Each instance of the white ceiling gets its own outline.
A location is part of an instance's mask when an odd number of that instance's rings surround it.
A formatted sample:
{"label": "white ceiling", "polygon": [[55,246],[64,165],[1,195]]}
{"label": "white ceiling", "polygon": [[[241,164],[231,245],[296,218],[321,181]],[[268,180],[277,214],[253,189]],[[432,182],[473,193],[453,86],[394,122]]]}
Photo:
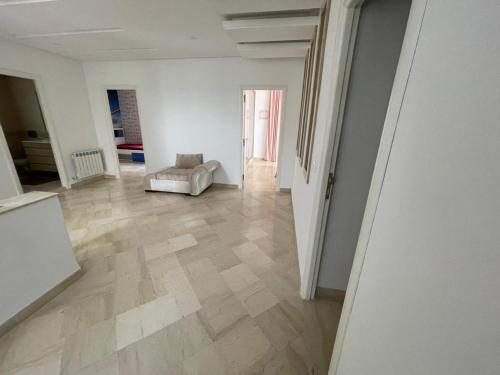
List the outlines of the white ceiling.
{"label": "white ceiling", "polygon": [[[319,7],[323,0],[52,0],[15,0],[16,3],[27,1],[25,4],[5,5],[14,0],[0,0],[0,35],[16,42],[38,48],[76,59],[93,61],[176,58],[240,56],[238,42],[243,41],[274,41],[304,38],[311,33],[310,21],[304,25],[299,22],[296,30],[280,26],[273,29],[278,33],[274,36],[265,30],[254,29],[256,36],[236,30],[231,33],[224,31],[223,21],[229,19],[227,15],[315,9]],[[287,57],[274,55],[270,52],[270,46],[266,46],[266,57]]]}

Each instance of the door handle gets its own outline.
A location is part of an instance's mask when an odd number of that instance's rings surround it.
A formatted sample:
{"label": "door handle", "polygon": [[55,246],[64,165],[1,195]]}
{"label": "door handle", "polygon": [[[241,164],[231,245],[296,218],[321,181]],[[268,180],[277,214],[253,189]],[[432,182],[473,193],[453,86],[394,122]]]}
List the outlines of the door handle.
{"label": "door handle", "polygon": [[329,199],[331,195],[332,190],[335,180],[335,178],[333,174],[331,173],[329,173],[327,182],[327,186],[326,190],[325,199]]}

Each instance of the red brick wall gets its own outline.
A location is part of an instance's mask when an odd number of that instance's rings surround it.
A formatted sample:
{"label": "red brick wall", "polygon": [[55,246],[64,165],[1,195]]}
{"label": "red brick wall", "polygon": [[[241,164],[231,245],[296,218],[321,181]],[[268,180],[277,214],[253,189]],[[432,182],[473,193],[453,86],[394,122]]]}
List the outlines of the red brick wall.
{"label": "red brick wall", "polygon": [[142,144],[142,140],[136,94],[135,90],[117,90],[121,114],[121,121],[124,132],[125,142],[131,144]]}

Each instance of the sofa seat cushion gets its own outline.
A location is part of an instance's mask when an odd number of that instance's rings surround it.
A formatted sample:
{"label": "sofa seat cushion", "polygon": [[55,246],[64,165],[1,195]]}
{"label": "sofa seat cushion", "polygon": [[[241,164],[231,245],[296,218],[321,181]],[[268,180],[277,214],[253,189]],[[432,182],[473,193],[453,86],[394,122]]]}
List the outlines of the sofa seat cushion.
{"label": "sofa seat cushion", "polygon": [[168,169],[162,171],[157,173],[156,178],[160,180],[185,181],[190,181],[193,173],[193,169],[168,168]]}

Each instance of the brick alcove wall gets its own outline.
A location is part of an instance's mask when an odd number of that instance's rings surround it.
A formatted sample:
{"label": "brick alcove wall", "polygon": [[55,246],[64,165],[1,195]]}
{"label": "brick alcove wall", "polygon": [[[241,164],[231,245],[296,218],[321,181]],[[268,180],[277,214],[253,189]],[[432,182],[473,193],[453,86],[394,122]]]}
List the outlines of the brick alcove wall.
{"label": "brick alcove wall", "polygon": [[121,123],[124,130],[125,143],[130,144],[142,144],[142,140],[139,117],[136,94],[135,90],[117,90],[121,116]]}

